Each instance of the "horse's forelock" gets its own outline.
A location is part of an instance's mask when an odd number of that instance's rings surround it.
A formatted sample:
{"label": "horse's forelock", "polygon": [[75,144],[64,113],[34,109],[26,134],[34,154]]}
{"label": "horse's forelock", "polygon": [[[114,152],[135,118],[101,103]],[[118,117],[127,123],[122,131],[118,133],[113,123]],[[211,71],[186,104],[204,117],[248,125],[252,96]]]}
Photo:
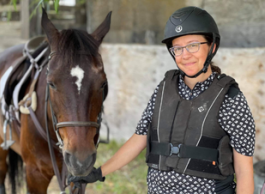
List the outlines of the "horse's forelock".
{"label": "horse's forelock", "polygon": [[79,55],[86,55],[93,61],[97,60],[100,43],[96,40],[89,34],[85,31],[81,30],[72,29],[68,30],[64,30],[60,32],[60,38],[58,44],[58,50],[60,54],[61,55],[62,55],[64,60],[71,61],[75,60],[75,58],[79,58]]}

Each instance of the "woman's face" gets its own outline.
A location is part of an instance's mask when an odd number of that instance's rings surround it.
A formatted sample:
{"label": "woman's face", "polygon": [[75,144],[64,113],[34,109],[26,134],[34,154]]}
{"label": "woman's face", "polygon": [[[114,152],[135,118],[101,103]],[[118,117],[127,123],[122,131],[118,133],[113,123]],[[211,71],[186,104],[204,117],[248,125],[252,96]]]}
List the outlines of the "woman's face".
{"label": "woman's face", "polygon": [[[211,47],[207,44],[200,44],[199,49],[197,52],[193,53],[188,52],[184,47],[181,56],[175,56],[175,60],[178,66],[186,75],[191,76],[192,76],[199,72],[203,67],[209,52],[210,48]],[[180,46],[182,47],[192,43],[205,42],[206,42],[206,39],[201,35],[186,35],[174,39],[172,42],[173,47],[174,46]]]}

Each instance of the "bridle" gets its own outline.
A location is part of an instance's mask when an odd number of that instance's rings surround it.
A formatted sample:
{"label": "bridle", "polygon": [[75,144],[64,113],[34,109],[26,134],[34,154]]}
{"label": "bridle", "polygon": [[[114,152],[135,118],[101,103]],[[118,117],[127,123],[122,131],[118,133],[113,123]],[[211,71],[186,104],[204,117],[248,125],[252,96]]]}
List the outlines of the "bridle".
{"label": "bridle", "polygon": [[[66,181],[66,177],[67,169],[64,161],[61,169],[61,174],[60,174],[54,150],[55,149],[60,152],[63,147],[63,141],[59,133],[59,129],[65,127],[95,127],[97,130],[96,134],[98,135],[98,140],[96,146],[97,148],[99,143],[109,143],[109,128],[106,122],[105,124],[107,129],[107,140],[102,141],[99,137],[99,133],[101,125],[102,119],[103,107],[103,103],[107,95],[108,91],[108,86],[107,81],[103,86],[101,110],[98,115],[97,122],[89,121],[70,121],[58,122],[53,110],[52,104],[50,99],[49,88],[49,84],[46,85],[45,102],[44,110],[45,120],[46,134],[43,132],[44,130],[38,120],[30,105],[28,108],[32,119],[37,129],[42,137],[47,140],[53,169],[58,181],[61,192],[61,194],[65,194]],[[49,103],[51,113],[53,128],[57,138],[58,142],[55,144],[51,138],[49,129],[48,118],[48,105]],[[47,60],[50,61],[52,57],[57,52],[51,52]],[[47,69],[46,76],[48,72],[48,66]],[[87,54],[85,53],[79,53],[82,54]],[[82,193],[84,193],[82,189]],[[59,147],[58,149],[57,144]]]}
{"label": "bridle", "polygon": [[[90,121],[84,122],[86,121],[70,121],[58,122],[53,110],[52,105],[50,100],[49,91],[49,85],[47,84],[46,88],[45,107],[49,104],[50,109],[52,118],[53,128],[55,132],[58,141],[59,142],[55,144],[58,145],[61,150],[63,146],[63,141],[59,133],[59,129],[61,128],[68,127],[95,127],[97,130],[97,134],[99,134],[100,126],[101,128],[102,116],[103,109],[104,93],[104,89],[103,92],[103,98],[101,108],[101,110],[98,116],[97,122]],[[99,137],[96,145],[97,146],[99,142]],[[46,108],[46,115],[48,113]]]}
{"label": "bridle", "polygon": [[[58,122],[53,110],[52,105],[50,98],[49,90],[49,86],[48,82],[46,86],[45,105],[45,110],[46,120],[49,118],[47,118],[48,116],[47,105],[49,104],[50,109],[52,118],[53,128],[55,132],[58,141],[59,142],[55,144],[58,145],[60,149],[62,149],[64,144],[63,145],[63,141],[59,133],[59,129],[61,128],[68,127],[93,127],[97,129],[97,133],[95,134],[99,134],[100,129],[102,120],[103,104],[104,100],[106,96],[105,92],[107,87],[108,87],[107,82],[103,86],[104,88],[102,93],[102,97],[101,110],[98,116],[97,122],[89,121],[70,121]],[[50,62],[51,58],[57,53],[54,51],[52,52],[51,52],[48,58]],[[99,137],[96,145],[97,148],[99,141]],[[49,123],[46,121],[46,128],[48,127],[47,123]]]}
{"label": "bridle", "polygon": [[[58,166],[55,157],[56,159],[53,147],[58,150],[63,148],[63,141],[59,133],[59,129],[65,127],[94,127],[97,129],[97,133],[95,134],[99,134],[100,128],[101,127],[103,108],[103,101],[104,101],[107,94],[108,88],[107,82],[106,83],[103,87],[104,87],[102,94],[102,99],[101,110],[98,116],[97,121],[98,122],[89,121],[83,122],[85,121],[70,121],[58,122],[53,110],[52,104],[50,98],[49,90],[49,86],[48,82],[46,86],[45,101],[45,109],[44,107],[45,122],[47,137],[48,145],[51,158],[52,165],[59,184],[60,189],[62,194],[65,194],[65,186],[66,188],[65,181],[66,176],[65,172],[67,172],[66,166],[64,162],[63,163],[62,172],[61,176],[60,174]],[[58,142],[59,143],[55,143],[60,147],[55,147],[55,146],[52,142],[50,135],[48,124],[48,109],[47,111],[48,103],[50,108],[53,126]],[[107,125],[107,141],[101,141],[104,143],[108,143],[109,141],[109,128]],[[51,52],[48,58],[48,59],[50,63],[51,58],[57,53],[55,52]],[[98,140],[96,144],[96,148],[97,147],[100,140],[99,135],[98,136]],[[48,65],[46,75],[48,71]]]}

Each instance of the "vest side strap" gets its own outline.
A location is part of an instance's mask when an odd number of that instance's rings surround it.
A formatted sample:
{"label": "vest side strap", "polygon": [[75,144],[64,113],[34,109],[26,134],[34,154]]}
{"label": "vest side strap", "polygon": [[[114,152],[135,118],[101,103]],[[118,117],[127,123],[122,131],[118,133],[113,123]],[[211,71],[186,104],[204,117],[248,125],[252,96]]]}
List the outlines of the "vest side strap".
{"label": "vest side strap", "polygon": [[186,145],[182,145],[180,148],[180,150],[179,157],[184,158],[198,159],[202,160],[213,161],[218,161],[218,150],[216,149],[207,148],[203,147],[190,146]]}
{"label": "vest side strap", "polygon": [[159,155],[170,156],[171,149],[171,145],[173,144],[167,143],[151,142],[150,147],[150,151],[152,154]]}
{"label": "vest side strap", "polygon": [[150,151],[152,154],[168,156],[171,156],[172,154],[177,155],[181,158],[187,158],[203,160],[212,161],[218,161],[218,150],[209,148],[192,146],[179,144],[178,146],[174,146],[170,143],[163,143],[155,142],[151,142],[151,151]]}

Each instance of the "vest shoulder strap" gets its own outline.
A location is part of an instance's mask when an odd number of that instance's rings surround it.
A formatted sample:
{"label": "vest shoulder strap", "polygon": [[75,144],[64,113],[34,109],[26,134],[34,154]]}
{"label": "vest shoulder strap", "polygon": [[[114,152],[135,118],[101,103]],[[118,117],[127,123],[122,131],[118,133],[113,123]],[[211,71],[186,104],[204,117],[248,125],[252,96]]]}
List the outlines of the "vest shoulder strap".
{"label": "vest shoulder strap", "polygon": [[232,84],[234,85],[231,85],[227,93],[227,94],[230,98],[234,98],[236,96],[241,92],[237,84]]}
{"label": "vest shoulder strap", "polygon": [[175,69],[171,70],[170,70],[165,73],[165,79],[174,79],[172,78],[180,73],[180,71],[176,69]]}
{"label": "vest shoulder strap", "polygon": [[219,85],[223,85],[223,86],[229,83],[230,84],[231,84],[227,92],[227,93],[230,98],[234,98],[236,96],[241,92],[237,83],[234,79],[234,78],[231,77],[226,75],[227,74],[222,74],[218,76],[219,81]]}
{"label": "vest shoulder strap", "polygon": [[222,87],[224,87],[229,84],[230,85],[237,83],[235,82],[234,78],[231,77],[226,75],[227,74],[222,74],[217,76],[218,82],[217,84]]}

